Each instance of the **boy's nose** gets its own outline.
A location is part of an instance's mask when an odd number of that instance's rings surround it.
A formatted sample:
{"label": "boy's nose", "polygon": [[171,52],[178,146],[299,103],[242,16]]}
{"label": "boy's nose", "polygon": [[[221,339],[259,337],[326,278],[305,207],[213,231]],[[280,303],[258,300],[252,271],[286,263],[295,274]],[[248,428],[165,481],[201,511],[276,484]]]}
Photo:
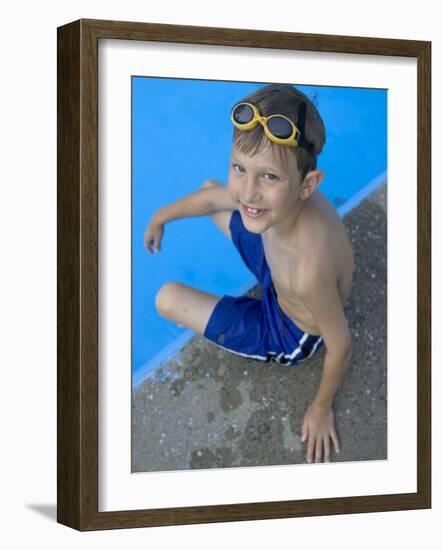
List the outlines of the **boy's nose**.
{"label": "boy's nose", "polygon": [[254,178],[247,178],[243,192],[243,202],[247,203],[252,204],[260,198],[260,194]]}

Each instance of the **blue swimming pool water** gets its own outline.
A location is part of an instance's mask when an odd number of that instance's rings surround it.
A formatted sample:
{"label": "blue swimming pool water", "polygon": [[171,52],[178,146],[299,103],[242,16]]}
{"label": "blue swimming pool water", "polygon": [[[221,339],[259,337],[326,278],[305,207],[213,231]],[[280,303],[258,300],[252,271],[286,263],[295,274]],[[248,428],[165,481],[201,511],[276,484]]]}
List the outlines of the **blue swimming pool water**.
{"label": "blue swimming pool water", "polygon": [[[133,385],[137,386],[151,370],[183,345],[193,333],[161,318],[154,308],[154,296],[166,281],[176,280],[216,294],[241,294],[253,285],[253,277],[244,266],[232,245],[207,218],[178,220],[167,225],[161,253],[148,255],[143,246],[144,230],[156,209],[197,189],[205,179],[214,178],[226,182],[232,141],[232,128],[229,116],[232,104],[263,84],[137,77],[132,77],[132,363]],[[327,129],[327,141],[317,165],[326,173],[321,189],[336,207],[341,207],[370,183],[383,179],[387,166],[387,90],[304,86],[294,84],[315,101]]]}

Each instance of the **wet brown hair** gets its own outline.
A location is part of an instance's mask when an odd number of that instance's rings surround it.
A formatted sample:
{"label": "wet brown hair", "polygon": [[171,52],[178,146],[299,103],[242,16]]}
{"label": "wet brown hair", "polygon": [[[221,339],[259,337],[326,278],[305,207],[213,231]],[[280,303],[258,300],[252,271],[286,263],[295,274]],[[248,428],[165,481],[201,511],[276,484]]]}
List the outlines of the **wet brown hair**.
{"label": "wet brown hair", "polygon": [[287,160],[289,154],[295,154],[297,165],[303,179],[308,172],[315,169],[317,156],[321,151],[325,142],[325,127],[321,117],[316,107],[308,97],[299,90],[288,84],[272,84],[259,89],[237,102],[247,102],[255,105],[263,116],[269,116],[273,114],[281,114],[287,116],[300,130],[298,118],[300,105],[304,103],[306,107],[305,115],[304,134],[303,138],[311,145],[307,148],[300,146],[295,148],[284,145],[279,145],[268,140],[260,124],[251,131],[243,131],[234,127],[233,142],[242,154],[253,155],[271,146],[276,155],[281,159]]}

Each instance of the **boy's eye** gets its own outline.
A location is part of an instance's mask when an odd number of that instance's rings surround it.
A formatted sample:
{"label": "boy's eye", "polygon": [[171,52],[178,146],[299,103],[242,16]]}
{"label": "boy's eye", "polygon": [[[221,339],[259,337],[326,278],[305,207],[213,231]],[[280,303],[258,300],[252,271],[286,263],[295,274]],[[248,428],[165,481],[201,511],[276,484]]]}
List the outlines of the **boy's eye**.
{"label": "boy's eye", "polygon": [[241,165],[237,163],[233,163],[232,166],[232,168],[234,172],[243,173],[245,172],[245,168]]}
{"label": "boy's eye", "polygon": [[262,177],[268,181],[275,181],[279,179],[275,174],[269,173],[264,173]]}

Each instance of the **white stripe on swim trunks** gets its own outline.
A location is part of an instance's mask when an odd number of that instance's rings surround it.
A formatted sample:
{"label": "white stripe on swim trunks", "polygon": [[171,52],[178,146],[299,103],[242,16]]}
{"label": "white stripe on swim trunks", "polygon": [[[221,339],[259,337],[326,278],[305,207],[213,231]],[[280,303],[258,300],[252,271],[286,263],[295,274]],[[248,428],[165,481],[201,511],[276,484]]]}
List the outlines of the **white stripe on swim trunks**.
{"label": "white stripe on swim trunks", "polygon": [[288,355],[284,355],[284,358],[287,359],[293,360],[301,351],[302,350],[302,346],[305,342],[309,336],[309,334],[308,333],[304,333],[299,343],[297,348],[290,354]]}
{"label": "white stripe on swim trunks", "polygon": [[[267,361],[267,357],[256,355],[249,355],[244,353],[238,352],[229,348],[223,346],[219,344],[212,341],[210,342],[214,344],[214,345],[231,353],[239,355],[247,358],[258,359],[263,361]],[[273,354],[276,352],[268,352]]]}
{"label": "white stripe on swim trunks", "polygon": [[310,353],[306,359],[307,359],[313,355],[316,351],[317,348],[319,344],[322,340],[322,337],[319,337],[312,349]]}
{"label": "white stripe on swim trunks", "polygon": [[[268,352],[268,355],[273,355],[279,363],[284,356],[284,359],[294,359],[301,350],[302,345],[304,344],[309,335],[309,334],[305,332],[299,343],[299,346],[290,354],[285,355],[282,351],[278,356],[276,352]],[[231,353],[248,358],[257,359],[264,361],[267,361],[267,356],[251,355],[239,352],[223,346],[215,342],[211,341],[214,345]],[[316,350],[322,338],[320,337],[315,344],[312,349],[310,353],[306,359],[312,356]]]}

